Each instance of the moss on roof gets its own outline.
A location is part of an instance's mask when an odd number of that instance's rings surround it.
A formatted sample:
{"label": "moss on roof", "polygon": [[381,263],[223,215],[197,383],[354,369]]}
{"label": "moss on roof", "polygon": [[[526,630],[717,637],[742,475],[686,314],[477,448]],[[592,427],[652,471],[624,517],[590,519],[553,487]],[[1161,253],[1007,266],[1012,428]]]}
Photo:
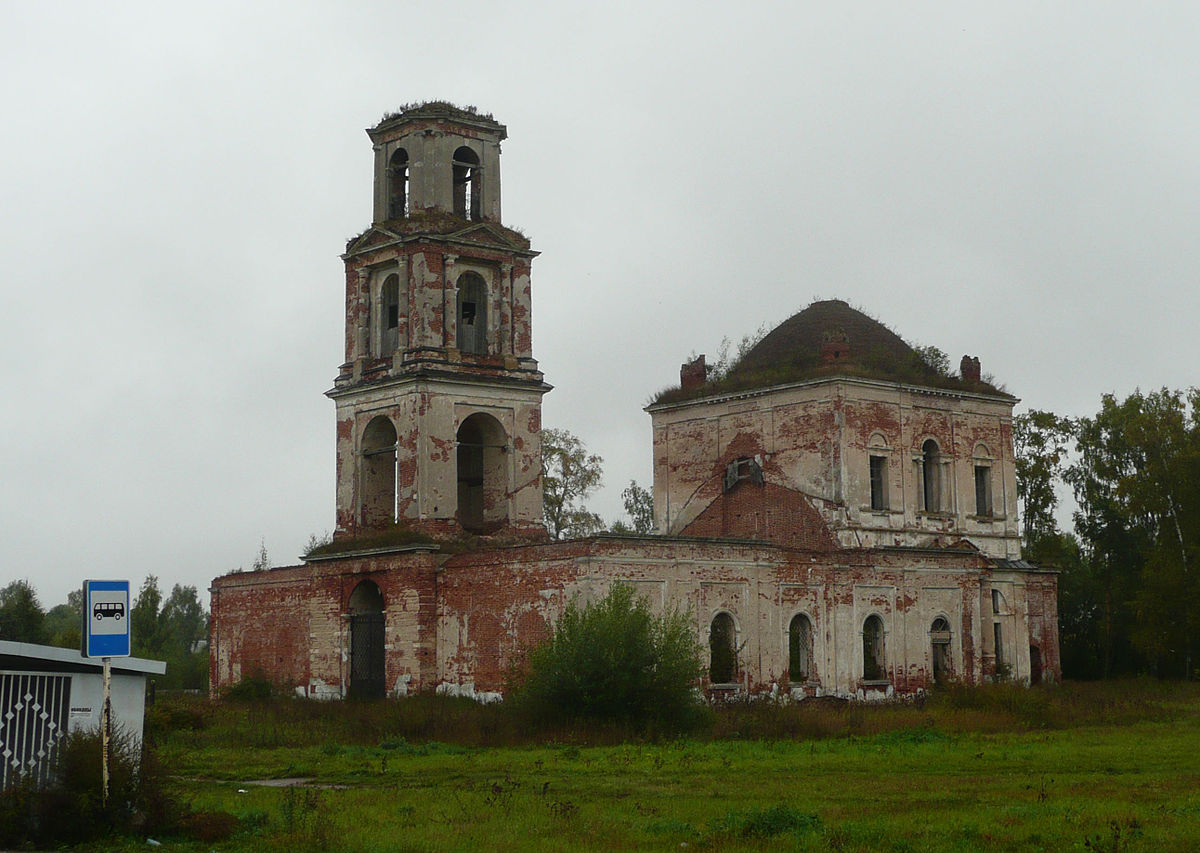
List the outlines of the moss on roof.
{"label": "moss on roof", "polygon": [[[827,300],[814,303],[781,323],[744,354],[725,374],[694,388],[671,387],[659,393],[651,404],[667,404],[727,393],[732,393],[821,378],[860,377],[930,387],[1010,397],[987,381],[974,382],[940,372],[925,361],[918,352],[884,324],[840,300]],[[822,346],[828,342],[838,350],[838,357],[830,361],[822,360]]]}

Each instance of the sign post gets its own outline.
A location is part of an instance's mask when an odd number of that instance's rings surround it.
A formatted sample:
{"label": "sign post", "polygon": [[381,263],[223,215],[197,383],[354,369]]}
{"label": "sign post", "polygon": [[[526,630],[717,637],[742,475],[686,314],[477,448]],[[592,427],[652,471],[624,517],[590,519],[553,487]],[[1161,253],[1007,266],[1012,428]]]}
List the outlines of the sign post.
{"label": "sign post", "polygon": [[83,591],[84,610],[81,653],[86,658],[101,657],[103,665],[103,701],[101,719],[102,761],[102,800],[107,804],[109,791],[109,769],[111,730],[111,658],[116,657],[127,657],[131,655],[130,611],[130,581],[110,581],[90,580],[84,582]]}

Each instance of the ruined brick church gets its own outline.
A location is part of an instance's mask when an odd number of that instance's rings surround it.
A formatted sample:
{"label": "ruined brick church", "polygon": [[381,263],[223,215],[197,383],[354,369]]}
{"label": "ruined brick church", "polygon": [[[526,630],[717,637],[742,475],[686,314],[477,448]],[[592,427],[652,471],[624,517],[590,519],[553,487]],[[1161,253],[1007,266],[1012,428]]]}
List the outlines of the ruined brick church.
{"label": "ruined brick church", "polygon": [[386,695],[433,689],[471,695],[503,690],[505,675],[575,597],[586,604],[620,581],[656,607],[686,610],[708,655],[702,687],[712,692],[790,691],[791,695],[876,698],[917,692],[944,678],[975,684],[998,676],[1030,684],[1060,678],[1056,575],[1021,561],[1012,434],[1013,398],[982,379],[978,359],[963,357],[960,376],[933,369],[887,327],[841,301],[817,302],[774,328],[730,370],[715,375],[700,358],[681,367],[680,384],[648,405],[653,437],[655,535],[604,535],[552,543],[542,526],[541,397],[550,390],[532,353],[531,243],[501,223],[500,146],[507,129],[490,117],[437,102],[403,109],[367,131],[374,148],[374,224],[346,246],[345,360],[328,395],[336,405],[336,533],[297,566],[223,575],[212,582],[211,684],[214,692],[255,675],[302,696]]}

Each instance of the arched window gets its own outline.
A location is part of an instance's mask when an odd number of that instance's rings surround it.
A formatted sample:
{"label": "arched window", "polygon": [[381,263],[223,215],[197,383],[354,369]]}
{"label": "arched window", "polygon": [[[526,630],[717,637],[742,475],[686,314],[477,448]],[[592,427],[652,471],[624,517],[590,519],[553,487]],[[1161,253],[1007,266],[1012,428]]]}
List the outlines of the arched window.
{"label": "arched window", "polygon": [[984,444],[980,443],[976,447],[974,453],[974,476],[976,507],[976,516],[987,519],[993,515],[992,486],[991,475],[992,460],[989,450]]}
{"label": "arched window", "polygon": [[507,435],[502,425],[493,416],[476,412],[464,420],[457,433],[458,519],[463,528],[474,531],[485,531],[502,525],[508,521]]}
{"label": "arched window", "polygon": [[395,501],[396,453],[397,433],[392,423],[387,417],[377,416],[369,422],[363,433],[362,440],[361,495],[361,518],[364,528],[379,527],[395,521]]}
{"label": "arched window", "polygon": [[941,683],[952,673],[951,640],[950,627],[948,621],[944,617],[939,617],[932,623],[930,634],[932,649],[932,660],[933,678],[935,682]]}
{"label": "arched window", "polygon": [[386,688],[384,646],[385,632],[384,598],[378,586],[372,580],[364,580],[356,586],[349,599],[348,606],[350,621],[350,666],[349,695],[358,698],[383,698]]}
{"label": "arched window", "polygon": [[461,274],[457,282],[457,346],[464,353],[487,354],[487,322],[488,318],[486,285],[482,277],[472,271]]}
{"label": "arched window", "polygon": [[388,172],[388,219],[397,219],[407,217],[409,213],[408,198],[409,159],[406,150],[402,148],[397,148],[390,158]]}
{"label": "arched window", "polygon": [[789,644],[789,681],[793,683],[802,683],[810,680],[812,673],[812,627],[809,618],[802,614],[797,614],[791,621],[788,634]]}
{"label": "arched window", "polygon": [[478,155],[468,147],[462,145],[453,154],[453,198],[455,215],[475,221],[481,219],[481,173]]}
{"label": "arched window", "polygon": [[941,512],[941,486],[940,475],[941,459],[940,450],[936,442],[932,439],[927,439],[922,446],[923,510],[927,512]]}
{"label": "arched window", "polygon": [[887,679],[887,674],[884,643],[884,627],[882,619],[877,615],[872,615],[865,621],[863,629],[863,679],[869,681],[881,681]]}
{"label": "arched window", "polygon": [[380,297],[381,312],[380,323],[380,355],[385,357],[394,353],[399,347],[399,275],[393,274],[388,276],[382,285]]}
{"label": "arched window", "polygon": [[736,630],[731,614],[722,611],[713,618],[710,628],[710,655],[709,678],[711,684],[735,684],[737,677]]}

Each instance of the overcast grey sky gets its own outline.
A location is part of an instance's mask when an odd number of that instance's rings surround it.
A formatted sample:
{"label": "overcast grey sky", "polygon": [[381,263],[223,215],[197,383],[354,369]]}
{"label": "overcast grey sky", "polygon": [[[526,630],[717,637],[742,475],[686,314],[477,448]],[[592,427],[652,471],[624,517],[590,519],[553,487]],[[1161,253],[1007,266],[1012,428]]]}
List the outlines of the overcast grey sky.
{"label": "overcast grey sky", "polygon": [[652,479],[647,398],[677,380],[680,361],[795,313],[815,298],[841,297],[881,319],[908,340],[974,356],[1028,406],[1078,416],[1096,411],[1101,393],[1196,384],[1200,213],[1199,8],[1196,3],[602,3],[31,3],[0,0],[0,365],[5,399],[0,414],[0,583],[29,577],[49,607],[90,576],[207,585],[213,576],[250,564],[263,540],[274,564],[293,563],[310,535],[333,527],[334,407],[324,396],[342,359],[343,242],[370,223],[371,150],[363,130],[401,103],[440,98],[490,111],[510,129],[502,160],[505,223],[524,229],[542,255],[534,264],[534,348],[549,383],[543,423],[573,430],[606,459],[606,487],[593,506],[610,520],[620,515],[620,488]]}

